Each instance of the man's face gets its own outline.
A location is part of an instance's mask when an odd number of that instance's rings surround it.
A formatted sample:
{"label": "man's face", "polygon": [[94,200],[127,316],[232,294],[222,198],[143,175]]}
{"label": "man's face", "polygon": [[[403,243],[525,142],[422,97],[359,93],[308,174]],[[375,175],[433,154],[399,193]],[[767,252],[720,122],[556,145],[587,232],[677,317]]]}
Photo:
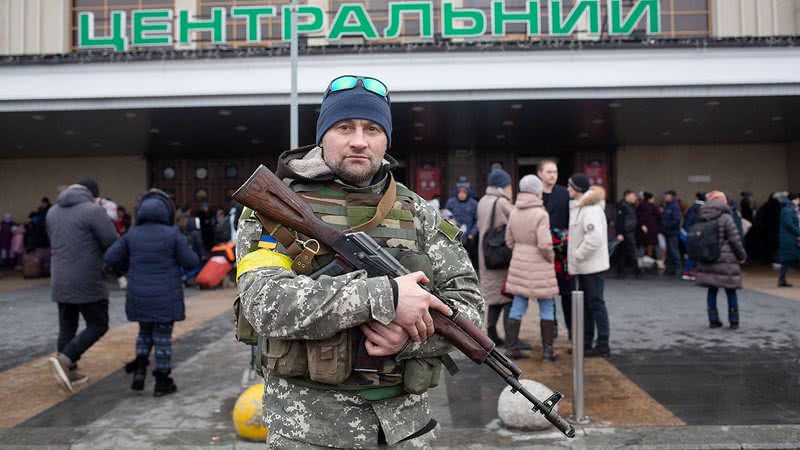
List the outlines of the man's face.
{"label": "man's face", "polygon": [[353,185],[364,186],[368,184],[380,167],[388,145],[388,140],[382,126],[368,120],[358,119],[351,119],[338,122],[326,132],[322,139],[321,144],[323,148],[324,160],[338,178]]}
{"label": "man's face", "polygon": [[558,170],[556,165],[552,163],[545,163],[537,173],[543,184],[550,186],[555,185],[558,178]]}
{"label": "man's face", "polygon": [[625,198],[626,201],[631,204],[635,204],[636,202],[636,194],[634,193],[629,193]]}
{"label": "man's face", "polygon": [[800,198],[796,198],[792,200],[792,203],[796,206],[800,206]]}
{"label": "man's face", "polygon": [[463,189],[459,189],[457,195],[458,200],[462,202],[467,200],[468,194],[467,190],[462,188]]}
{"label": "man's face", "polygon": [[674,199],[673,195],[668,193],[664,195],[664,201],[667,202],[672,202]]}
{"label": "man's face", "polygon": [[570,185],[567,186],[569,197],[570,199],[574,199],[578,197],[580,194]]}

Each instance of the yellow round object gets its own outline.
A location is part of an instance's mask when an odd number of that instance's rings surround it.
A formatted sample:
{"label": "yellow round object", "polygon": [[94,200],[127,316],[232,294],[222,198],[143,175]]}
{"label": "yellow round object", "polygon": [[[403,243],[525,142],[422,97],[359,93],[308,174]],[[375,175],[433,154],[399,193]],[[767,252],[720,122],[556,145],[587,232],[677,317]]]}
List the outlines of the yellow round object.
{"label": "yellow round object", "polygon": [[241,438],[248,440],[265,442],[267,437],[268,431],[263,422],[263,405],[262,400],[264,393],[264,384],[257,384],[250,387],[240,395],[235,404],[232,413],[232,418],[235,430]]}

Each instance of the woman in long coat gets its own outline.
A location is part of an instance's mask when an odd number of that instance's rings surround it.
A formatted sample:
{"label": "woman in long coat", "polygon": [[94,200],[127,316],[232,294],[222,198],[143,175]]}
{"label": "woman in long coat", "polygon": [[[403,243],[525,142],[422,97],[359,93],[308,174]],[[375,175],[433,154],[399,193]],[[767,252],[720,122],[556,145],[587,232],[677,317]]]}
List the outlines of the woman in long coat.
{"label": "woman in long coat", "polygon": [[800,200],[796,194],[792,194],[783,203],[780,217],[779,248],[779,260],[781,267],[779,274],[778,287],[790,287],[793,286],[785,280],[789,265],[796,265],[800,260],[800,222],[798,219],[797,208],[800,204]]}
{"label": "woman in long coat", "polygon": [[[511,176],[502,169],[493,169],[488,178],[488,186],[485,194],[478,203],[478,222],[479,242],[483,242],[484,237],[490,228],[492,212],[494,209],[494,228],[507,224],[509,215],[512,209]],[[490,338],[498,345],[503,345],[504,341],[497,335],[496,325],[502,312],[504,316],[504,325],[511,306],[511,298],[504,296],[501,292],[504,287],[507,269],[490,270],[486,268],[482,244],[479,244],[479,261],[480,283],[481,292],[487,306],[487,332]]]}
{"label": "woman in long coat", "polygon": [[510,216],[506,232],[506,245],[513,250],[505,290],[514,295],[506,333],[506,346],[511,358],[516,359],[523,356],[518,344],[518,337],[522,318],[527,311],[529,299],[538,299],[543,352],[543,360],[553,362],[556,358],[553,347],[555,316],[555,296],[559,292],[554,265],[554,255],[549,216],[542,200],[542,181],[534,175],[526,175],[520,182],[520,191]]}
{"label": "woman in long coat", "polygon": [[740,265],[746,260],[747,256],[738,230],[732,216],[732,211],[728,205],[726,195],[719,191],[711,191],[706,196],[706,202],[700,210],[699,221],[716,221],[718,226],[718,237],[720,252],[719,258],[713,262],[697,262],[696,284],[708,288],[707,300],[709,323],[711,328],[718,328],[722,326],[717,309],[717,294],[720,287],[726,291],[728,303],[728,315],[731,329],[736,329],[739,325],[738,300],[736,291],[742,287],[742,281]]}

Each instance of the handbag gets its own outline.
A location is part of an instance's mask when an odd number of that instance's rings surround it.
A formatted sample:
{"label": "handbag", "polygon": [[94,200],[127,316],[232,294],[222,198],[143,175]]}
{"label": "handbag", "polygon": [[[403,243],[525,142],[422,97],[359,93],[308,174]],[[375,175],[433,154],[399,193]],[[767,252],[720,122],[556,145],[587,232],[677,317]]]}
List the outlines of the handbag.
{"label": "handbag", "polygon": [[500,226],[495,229],[495,215],[498,199],[493,203],[489,229],[482,237],[482,245],[484,261],[486,268],[491,270],[504,269],[508,268],[511,260],[512,252],[506,245],[505,240],[506,224]]}

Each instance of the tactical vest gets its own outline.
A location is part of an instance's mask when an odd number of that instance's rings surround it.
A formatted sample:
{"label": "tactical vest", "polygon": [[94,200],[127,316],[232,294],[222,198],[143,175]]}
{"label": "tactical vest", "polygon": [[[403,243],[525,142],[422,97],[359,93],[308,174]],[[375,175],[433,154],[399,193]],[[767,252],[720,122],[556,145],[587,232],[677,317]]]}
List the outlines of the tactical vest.
{"label": "tactical vest", "polygon": [[[291,383],[327,389],[360,391],[366,399],[378,400],[408,393],[420,393],[438,384],[442,362],[438,358],[414,359],[398,362],[393,357],[371,358],[371,370],[353,370],[357,359],[364,356],[361,330],[357,327],[342,331],[325,340],[289,340],[269,339],[262,347],[262,364],[271,374],[285,379]],[[409,271],[423,271],[430,280],[434,279],[431,259],[421,249],[422,245],[415,205],[416,196],[404,186],[396,184],[396,201],[376,228],[365,231],[402,264]],[[366,223],[375,215],[383,195],[347,187],[335,182],[306,184],[292,181],[288,186],[305,200],[317,217],[340,230],[345,231]],[[304,273],[310,273],[332,261],[334,255],[324,250],[312,258]],[[294,250],[295,265],[304,256]],[[276,232],[275,228],[264,226],[264,233]]]}

